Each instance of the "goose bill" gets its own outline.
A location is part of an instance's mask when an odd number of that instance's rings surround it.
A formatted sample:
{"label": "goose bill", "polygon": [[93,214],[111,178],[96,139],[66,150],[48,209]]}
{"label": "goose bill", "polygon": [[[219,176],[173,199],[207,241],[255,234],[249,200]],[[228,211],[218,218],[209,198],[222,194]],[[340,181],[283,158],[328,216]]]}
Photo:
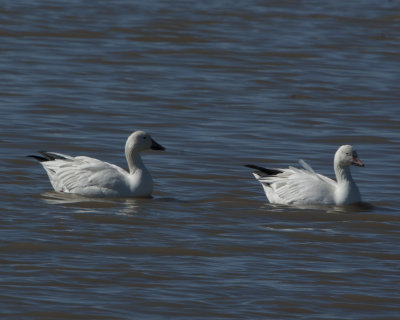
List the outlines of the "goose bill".
{"label": "goose bill", "polygon": [[165,150],[165,148],[154,140],[152,138],[151,142],[152,140],[152,144],[150,148],[153,150]]}
{"label": "goose bill", "polygon": [[364,167],[365,166],[363,162],[356,156],[352,158],[354,159],[353,160],[352,164],[356,166]]}

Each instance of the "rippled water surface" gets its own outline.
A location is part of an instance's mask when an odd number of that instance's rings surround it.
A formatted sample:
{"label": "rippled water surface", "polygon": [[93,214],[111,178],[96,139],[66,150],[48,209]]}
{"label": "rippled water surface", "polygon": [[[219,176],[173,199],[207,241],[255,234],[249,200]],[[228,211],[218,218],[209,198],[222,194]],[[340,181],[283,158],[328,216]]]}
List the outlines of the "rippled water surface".
{"label": "rippled water surface", "polygon": [[[0,317],[11,319],[400,319],[400,216],[399,208],[400,94],[400,3],[396,1],[240,1],[234,4],[226,1],[68,1],[42,1],[6,1],[0,5],[0,160],[1,164],[0,205]],[[137,128],[148,131],[167,151],[146,153],[143,158],[153,175],[155,186],[153,199],[91,199],[54,193],[42,167],[26,156],[42,149],[76,155],[88,155],[126,167],[123,151],[126,137]],[[332,157],[339,144],[354,144],[366,168],[351,168],[365,202],[362,206],[341,208],[295,208],[267,204],[262,188],[242,164],[251,163],[273,167],[296,165],[299,158],[305,159],[318,172],[333,176]]]}

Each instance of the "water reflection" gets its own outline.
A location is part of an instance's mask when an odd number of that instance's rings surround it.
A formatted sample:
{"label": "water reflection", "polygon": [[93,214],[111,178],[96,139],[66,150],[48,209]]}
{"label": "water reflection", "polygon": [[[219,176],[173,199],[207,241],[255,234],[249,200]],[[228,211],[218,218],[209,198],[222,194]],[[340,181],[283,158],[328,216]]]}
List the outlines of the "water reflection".
{"label": "water reflection", "polygon": [[115,214],[128,215],[135,215],[141,213],[142,206],[152,199],[139,199],[117,198],[92,198],[74,194],[60,193],[53,191],[47,191],[41,194],[41,198],[46,204],[53,205],[60,205],[70,207],[75,209],[74,211],[78,213],[87,213],[98,212],[103,209],[118,209],[110,211]]}
{"label": "water reflection", "polygon": [[325,205],[321,204],[299,205],[284,205],[278,204],[266,203],[261,206],[267,210],[272,210],[276,212],[289,212],[293,211],[295,212],[299,212],[298,210],[310,211],[310,213],[335,213],[337,214],[342,213],[346,213],[351,214],[371,211],[375,208],[373,204],[365,202],[344,206]]}

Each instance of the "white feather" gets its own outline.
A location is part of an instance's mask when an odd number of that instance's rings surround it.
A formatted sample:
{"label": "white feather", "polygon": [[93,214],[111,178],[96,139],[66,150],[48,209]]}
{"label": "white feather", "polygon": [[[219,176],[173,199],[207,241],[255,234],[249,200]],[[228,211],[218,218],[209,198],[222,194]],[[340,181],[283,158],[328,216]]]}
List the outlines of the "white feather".
{"label": "white feather", "polygon": [[358,188],[351,176],[349,165],[354,164],[354,159],[359,161],[359,165],[364,165],[356,158],[356,154],[351,146],[346,145],[339,148],[335,155],[334,167],[337,181],[316,173],[304,160],[299,161],[303,169],[292,167],[284,169],[277,169],[282,172],[275,175],[261,175],[254,173],[255,177],[262,185],[269,202],[280,204],[306,205],[311,204],[328,204],[343,205],[360,202],[361,198]]}
{"label": "white feather", "polygon": [[143,150],[150,149],[155,143],[159,149],[163,151],[163,147],[154,142],[147,133],[140,131],[135,131],[127,140],[125,148],[125,152],[129,168],[129,172],[115,165],[93,158],[85,156],[81,156],[73,157],[68,155],[57,153],[46,153],[49,155],[57,155],[56,159],[41,162],[48,175],[50,181],[55,191],[95,197],[117,196],[120,197],[146,197],[151,196],[153,185],[152,177],[147,169],[144,165],[139,154]]}

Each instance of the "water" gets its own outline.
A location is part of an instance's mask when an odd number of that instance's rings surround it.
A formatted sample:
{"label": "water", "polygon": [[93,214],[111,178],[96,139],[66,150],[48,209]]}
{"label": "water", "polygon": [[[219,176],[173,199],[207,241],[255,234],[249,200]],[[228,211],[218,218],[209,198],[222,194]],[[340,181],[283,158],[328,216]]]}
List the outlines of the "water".
{"label": "water", "polygon": [[[0,136],[1,183],[0,188],[0,315],[7,319],[378,319],[400,319],[399,186],[400,117],[399,113],[400,25],[399,1],[307,2],[277,1],[242,1],[235,4],[224,1],[183,2],[149,1],[98,1],[95,5],[78,0],[70,2],[36,1],[7,1],[0,6],[0,79],[1,83]],[[153,199],[90,199],[54,193],[41,166],[24,156],[43,149],[77,155],[88,155],[126,167],[123,152],[126,137],[136,129],[147,130],[167,151],[146,153],[143,157],[155,180]],[[268,204],[260,186],[242,164],[251,163],[274,167],[293,165],[302,157],[320,173],[332,175],[332,155],[340,144],[354,144],[366,168],[351,168],[366,204],[360,207],[302,209]]]}

